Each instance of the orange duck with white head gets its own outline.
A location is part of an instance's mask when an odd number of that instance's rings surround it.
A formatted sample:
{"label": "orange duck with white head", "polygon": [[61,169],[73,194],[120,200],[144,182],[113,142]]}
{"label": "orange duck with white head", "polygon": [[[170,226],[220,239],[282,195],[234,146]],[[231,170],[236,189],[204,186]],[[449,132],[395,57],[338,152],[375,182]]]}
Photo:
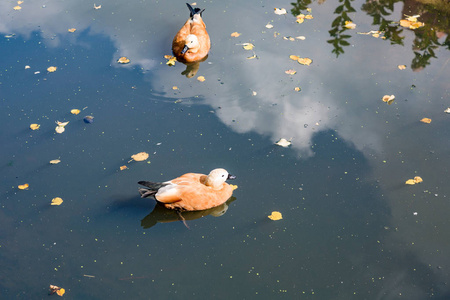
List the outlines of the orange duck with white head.
{"label": "orange duck with white head", "polygon": [[172,45],[172,50],[174,55],[178,61],[186,63],[195,62],[202,60],[206,58],[210,49],[210,39],[201,15],[204,9],[196,8],[194,9],[190,4],[186,3],[190,11],[190,17],[174,37]]}

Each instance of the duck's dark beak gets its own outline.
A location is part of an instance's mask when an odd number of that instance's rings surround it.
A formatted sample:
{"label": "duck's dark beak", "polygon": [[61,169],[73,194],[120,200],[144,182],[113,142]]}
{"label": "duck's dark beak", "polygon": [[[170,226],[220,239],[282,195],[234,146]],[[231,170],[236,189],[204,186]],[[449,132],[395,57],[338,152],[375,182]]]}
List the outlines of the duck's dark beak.
{"label": "duck's dark beak", "polygon": [[229,174],[227,178],[227,180],[233,180],[237,177],[236,176]]}
{"label": "duck's dark beak", "polygon": [[189,50],[189,47],[186,45],[185,45],[181,52],[181,54],[183,54]]}

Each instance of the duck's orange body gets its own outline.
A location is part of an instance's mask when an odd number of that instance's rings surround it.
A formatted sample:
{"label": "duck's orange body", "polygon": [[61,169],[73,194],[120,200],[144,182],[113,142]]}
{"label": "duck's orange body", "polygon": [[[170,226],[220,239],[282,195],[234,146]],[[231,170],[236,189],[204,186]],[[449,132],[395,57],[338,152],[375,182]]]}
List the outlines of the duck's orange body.
{"label": "duck's orange body", "polygon": [[142,198],[149,197],[153,197],[159,202],[169,209],[177,209],[189,211],[205,210],[223,204],[232,196],[233,188],[225,182],[228,179],[234,179],[236,176],[230,175],[225,169],[215,169],[208,175],[193,173],[188,173],[169,181],[161,183],[156,183],[145,181],[138,182],[147,188],[140,188],[139,191]]}
{"label": "duck's orange body", "polygon": [[186,3],[190,11],[190,17],[174,37],[172,45],[172,50],[178,61],[185,62],[194,62],[202,60],[207,56],[210,49],[210,39],[206,30],[206,26],[202,19],[201,14],[204,11],[197,8],[193,9],[188,3]]}

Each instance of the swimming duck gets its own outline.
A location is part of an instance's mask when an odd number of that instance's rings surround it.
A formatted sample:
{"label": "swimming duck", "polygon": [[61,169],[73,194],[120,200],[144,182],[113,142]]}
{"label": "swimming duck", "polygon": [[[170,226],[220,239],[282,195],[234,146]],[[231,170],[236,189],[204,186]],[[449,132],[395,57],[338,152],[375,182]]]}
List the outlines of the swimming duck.
{"label": "swimming duck", "polygon": [[210,39],[206,30],[206,26],[202,19],[201,15],[204,9],[196,8],[194,9],[190,4],[186,3],[190,11],[190,17],[174,37],[172,45],[172,51],[179,62],[195,62],[206,58],[210,49]]}
{"label": "swimming duck", "polygon": [[226,181],[237,178],[230,174],[225,169],[220,168],[212,170],[208,175],[194,173],[188,173],[172,180],[160,183],[156,183],[147,181],[140,181],[137,183],[147,188],[138,188],[142,198],[153,197],[167,208],[189,211],[195,211],[208,209],[225,203],[232,195],[233,187],[226,183]]}

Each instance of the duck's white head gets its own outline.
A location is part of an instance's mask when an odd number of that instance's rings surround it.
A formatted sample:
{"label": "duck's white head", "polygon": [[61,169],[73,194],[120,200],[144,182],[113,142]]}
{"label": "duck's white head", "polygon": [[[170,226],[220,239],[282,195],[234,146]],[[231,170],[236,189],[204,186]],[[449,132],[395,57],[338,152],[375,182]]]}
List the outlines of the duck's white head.
{"label": "duck's white head", "polygon": [[221,188],[223,184],[226,180],[231,180],[236,178],[236,176],[229,174],[225,169],[221,168],[217,168],[217,169],[212,170],[207,177],[206,180],[205,184],[214,188]]}
{"label": "duck's white head", "polygon": [[198,39],[196,35],[190,34],[186,37],[185,41],[185,45],[181,52],[181,54],[183,54],[189,50],[194,53],[197,52],[200,47]]}

